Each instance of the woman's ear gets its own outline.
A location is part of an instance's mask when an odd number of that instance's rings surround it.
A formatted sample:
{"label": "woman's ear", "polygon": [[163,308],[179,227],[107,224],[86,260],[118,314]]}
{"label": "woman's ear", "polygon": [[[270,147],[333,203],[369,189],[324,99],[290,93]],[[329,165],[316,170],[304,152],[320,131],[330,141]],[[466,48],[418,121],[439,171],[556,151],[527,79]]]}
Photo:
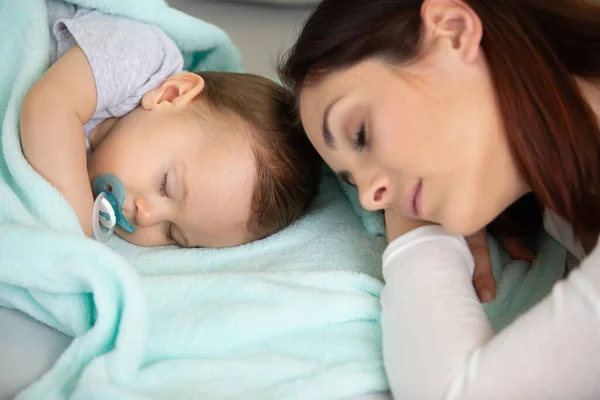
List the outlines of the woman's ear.
{"label": "woman's ear", "polygon": [[421,15],[425,38],[425,43],[438,39],[447,39],[451,44],[452,48],[464,62],[470,63],[477,59],[479,54],[483,30],[482,23],[478,15],[462,0],[425,0],[421,8]]}
{"label": "woman's ear", "polygon": [[141,106],[146,110],[151,110],[166,104],[177,106],[186,106],[204,90],[204,79],[200,76],[194,73],[184,72],[170,77],[156,88],[146,93],[142,98]]}

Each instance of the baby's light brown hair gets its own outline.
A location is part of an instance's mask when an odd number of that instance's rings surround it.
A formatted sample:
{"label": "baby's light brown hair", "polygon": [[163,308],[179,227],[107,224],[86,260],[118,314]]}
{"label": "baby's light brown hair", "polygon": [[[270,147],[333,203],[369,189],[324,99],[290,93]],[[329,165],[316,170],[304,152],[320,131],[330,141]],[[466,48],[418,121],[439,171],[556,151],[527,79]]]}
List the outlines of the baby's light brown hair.
{"label": "baby's light brown hair", "polygon": [[213,109],[224,114],[232,114],[247,123],[253,128],[249,130],[257,166],[257,176],[246,230],[252,240],[261,239],[279,231],[288,226],[304,215],[319,192],[322,160],[308,139],[297,116],[294,94],[270,79],[253,74],[218,72],[210,72],[197,72],[205,81],[202,99]]}

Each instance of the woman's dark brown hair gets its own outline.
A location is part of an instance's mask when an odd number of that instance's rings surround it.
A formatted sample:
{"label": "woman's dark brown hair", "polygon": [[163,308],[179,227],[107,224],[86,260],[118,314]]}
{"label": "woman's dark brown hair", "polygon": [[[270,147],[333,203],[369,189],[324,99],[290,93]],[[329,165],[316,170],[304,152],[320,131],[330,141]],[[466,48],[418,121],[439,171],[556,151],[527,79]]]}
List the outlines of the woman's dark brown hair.
{"label": "woman's dark brown hair", "polygon": [[[484,31],[481,45],[489,65],[508,141],[522,173],[538,200],[571,223],[577,233],[600,230],[600,132],[596,118],[580,93],[574,76],[594,80],[600,77],[600,3],[593,0],[464,0],[481,19]],[[316,8],[304,26],[297,41],[280,67],[280,78],[298,95],[303,87],[333,71],[349,67],[364,60],[375,57],[397,64],[414,60],[421,47],[421,0],[323,0]]]}

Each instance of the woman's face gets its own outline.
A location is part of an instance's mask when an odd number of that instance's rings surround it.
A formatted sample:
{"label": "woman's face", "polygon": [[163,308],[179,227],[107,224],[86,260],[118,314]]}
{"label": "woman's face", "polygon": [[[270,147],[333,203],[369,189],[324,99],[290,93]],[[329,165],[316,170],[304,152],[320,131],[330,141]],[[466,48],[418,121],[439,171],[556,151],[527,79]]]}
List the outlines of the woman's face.
{"label": "woman's face", "polygon": [[509,151],[485,58],[479,46],[481,35],[460,20],[453,23],[464,28],[452,33],[453,26],[444,26],[430,35],[433,39],[416,61],[403,65],[392,65],[384,61],[372,59],[330,74],[302,89],[300,101],[300,111],[303,124],[312,143],[330,167],[342,177],[359,188],[361,204],[368,210],[393,209],[408,217],[422,219],[441,224],[451,233],[462,235],[470,234],[483,227],[528,190]]}

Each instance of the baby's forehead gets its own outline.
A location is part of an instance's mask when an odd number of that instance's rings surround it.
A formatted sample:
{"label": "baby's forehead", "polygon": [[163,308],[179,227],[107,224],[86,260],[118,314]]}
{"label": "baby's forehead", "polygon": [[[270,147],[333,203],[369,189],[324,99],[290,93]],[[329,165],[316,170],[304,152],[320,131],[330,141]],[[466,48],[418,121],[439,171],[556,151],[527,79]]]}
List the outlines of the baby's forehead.
{"label": "baby's forehead", "polygon": [[212,235],[229,237],[240,232],[245,233],[250,217],[257,184],[257,165],[254,152],[248,141],[242,140],[237,143],[216,142],[212,145],[200,150],[200,152],[190,152],[186,158],[189,190],[186,221],[195,229],[199,229]]}
{"label": "baby's forehead", "polygon": [[227,136],[223,138],[222,145],[226,147],[235,144],[241,150],[242,148],[250,151],[254,159],[256,165],[260,165],[263,161],[271,163],[275,163],[277,159],[277,140],[273,136],[275,134],[273,126],[259,126],[256,122],[245,120],[237,117],[232,124],[228,124],[220,132]]}
{"label": "baby's forehead", "polygon": [[200,121],[202,128],[217,138],[236,141],[247,141],[247,144],[254,144],[267,135],[266,129],[268,129],[266,121],[261,122],[246,118],[235,112],[231,111],[220,112],[215,113],[204,121]]}

